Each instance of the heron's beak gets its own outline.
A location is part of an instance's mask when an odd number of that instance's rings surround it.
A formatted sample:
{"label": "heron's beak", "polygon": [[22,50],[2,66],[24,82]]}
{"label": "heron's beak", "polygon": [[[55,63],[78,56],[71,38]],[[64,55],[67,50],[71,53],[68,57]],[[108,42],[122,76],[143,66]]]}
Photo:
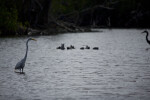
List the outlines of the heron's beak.
{"label": "heron's beak", "polygon": [[37,41],[36,39],[32,38],[32,40]]}

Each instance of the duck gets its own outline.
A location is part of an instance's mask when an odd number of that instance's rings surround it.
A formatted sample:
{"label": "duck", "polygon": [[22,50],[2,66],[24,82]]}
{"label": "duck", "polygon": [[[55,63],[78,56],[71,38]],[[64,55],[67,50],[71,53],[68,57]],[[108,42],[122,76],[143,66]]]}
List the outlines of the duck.
{"label": "duck", "polygon": [[99,47],[93,47],[93,50],[99,50]]}
{"label": "duck", "polygon": [[59,49],[64,50],[65,49],[64,42],[63,45],[62,43],[60,47],[59,45],[56,49]]}
{"label": "duck", "polygon": [[82,50],[84,50],[84,47],[79,48]]}
{"label": "duck", "polygon": [[55,49],[61,49],[61,47],[59,46]]}
{"label": "duck", "polygon": [[65,48],[64,44],[65,46],[64,42],[62,45],[61,43],[61,50],[64,50]]}
{"label": "duck", "polygon": [[86,49],[90,49],[90,48],[87,44],[85,48]]}
{"label": "duck", "polygon": [[71,47],[67,47],[67,50],[71,49],[75,49],[76,48],[72,45],[69,46]]}
{"label": "duck", "polygon": [[67,47],[67,50],[71,49],[71,47]]}
{"label": "duck", "polygon": [[70,45],[71,49],[75,49],[76,48],[72,45]]}

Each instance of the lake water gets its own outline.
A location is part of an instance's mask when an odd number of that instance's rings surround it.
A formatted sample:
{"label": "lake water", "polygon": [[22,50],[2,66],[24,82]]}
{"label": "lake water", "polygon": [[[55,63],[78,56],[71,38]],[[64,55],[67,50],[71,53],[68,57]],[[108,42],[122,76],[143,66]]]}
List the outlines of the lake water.
{"label": "lake water", "polygon": [[[38,41],[29,41],[29,47],[28,56],[24,70],[25,74],[14,73],[14,68],[16,63],[24,57],[26,46],[25,48],[25,43],[28,37],[16,37],[0,38],[0,100],[150,100],[150,50],[145,50],[150,47],[147,43],[145,39],[145,34],[140,33],[144,30],[130,29],[100,29],[100,32],[74,33],[69,33],[50,36],[37,36],[33,37]],[[61,45],[60,44],[65,42],[65,46],[74,45],[76,49],[70,50],[57,50],[56,47]],[[99,47],[99,50],[79,50],[84,45],[88,45],[92,48],[95,47]]]}

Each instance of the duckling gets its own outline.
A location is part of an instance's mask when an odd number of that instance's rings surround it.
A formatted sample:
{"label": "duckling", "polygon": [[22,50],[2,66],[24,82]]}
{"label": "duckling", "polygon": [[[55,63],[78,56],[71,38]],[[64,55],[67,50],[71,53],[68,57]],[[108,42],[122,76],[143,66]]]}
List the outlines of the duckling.
{"label": "duckling", "polygon": [[72,45],[70,45],[71,50],[72,49],[74,49],[76,48]]}
{"label": "duckling", "polygon": [[86,48],[82,47],[79,49],[83,50]]}
{"label": "duckling", "polygon": [[61,43],[61,48],[59,49],[64,50],[65,49],[64,42],[62,45]]}
{"label": "duckling", "polygon": [[59,46],[55,49],[59,49],[64,50],[65,48],[64,44],[61,44],[61,46]]}
{"label": "duckling", "polygon": [[87,44],[85,48],[86,49],[90,49],[90,48]]}
{"label": "duckling", "polygon": [[71,47],[67,47],[67,50],[71,49]]}
{"label": "duckling", "polygon": [[69,49],[74,49],[76,48],[72,45],[69,46],[71,47],[67,47],[67,51]]}
{"label": "duckling", "polygon": [[60,46],[55,49],[60,49],[61,47]]}
{"label": "duckling", "polygon": [[93,50],[99,50],[99,47],[93,47]]}

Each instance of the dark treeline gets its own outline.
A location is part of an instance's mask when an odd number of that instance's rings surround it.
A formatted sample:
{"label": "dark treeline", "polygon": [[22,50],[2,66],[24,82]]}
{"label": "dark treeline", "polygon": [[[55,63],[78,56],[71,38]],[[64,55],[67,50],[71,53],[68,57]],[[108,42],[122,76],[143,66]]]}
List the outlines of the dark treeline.
{"label": "dark treeline", "polygon": [[42,30],[42,32],[40,31],[34,30],[37,33],[43,34],[51,32],[52,33],[63,32],[77,30],[81,31],[82,30],[78,27],[97,27],[128,28],[149,28],[150,26],[149,21],[150,23],[150,12],[149,1],[147,0],[0,0],[0,34],[3,35],[9,34],[13,35],[18,34],[26,34],[30,32],[31,31],[32,33],[34,28],[35,29]]}

